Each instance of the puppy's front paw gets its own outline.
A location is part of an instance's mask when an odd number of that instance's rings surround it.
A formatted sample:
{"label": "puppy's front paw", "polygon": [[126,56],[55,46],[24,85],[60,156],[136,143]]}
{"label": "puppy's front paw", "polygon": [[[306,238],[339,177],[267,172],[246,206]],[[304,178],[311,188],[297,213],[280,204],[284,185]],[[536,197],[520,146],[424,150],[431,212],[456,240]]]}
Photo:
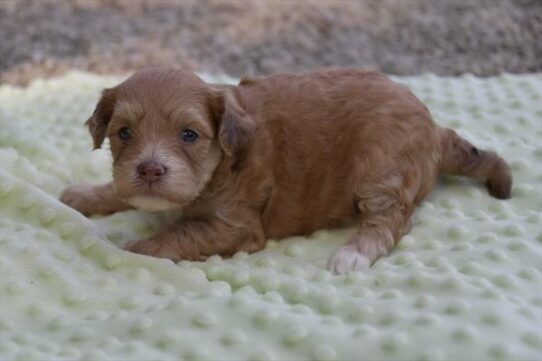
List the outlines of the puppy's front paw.
{"label": "puppy's front paw", "polygon": [[370,266],[370,262],[368,258],[360,252],[355,246],[351,245],[345,245],[338,250],[331,258],[328,263],[328,268],[333,274],[340,275],[345,274],[351,271],[359,271],[368,270]]}
{"label": "puppy's front paw", "polygon": [[60,201],[65,204],[78,211],[84,215],[89,216],[96,213],[100,213],[99,210],[99,200],[96,194],[95,186],[88,185],[82,184],[73,185],[64,190],[60,197]]}

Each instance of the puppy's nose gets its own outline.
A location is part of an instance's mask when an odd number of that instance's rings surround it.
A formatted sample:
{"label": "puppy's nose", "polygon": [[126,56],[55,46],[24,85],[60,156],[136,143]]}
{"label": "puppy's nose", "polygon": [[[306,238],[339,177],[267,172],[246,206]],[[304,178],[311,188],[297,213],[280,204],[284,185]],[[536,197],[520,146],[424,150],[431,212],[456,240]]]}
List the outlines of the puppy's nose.
{"label": "puppy's nose", "polygon": [[148,182],[153,182],[157,181],[166,173],[167,169],[165,166],[158,162],[154,161],[145,161],[138,165],[137,170],[140,177],[144,180]]}

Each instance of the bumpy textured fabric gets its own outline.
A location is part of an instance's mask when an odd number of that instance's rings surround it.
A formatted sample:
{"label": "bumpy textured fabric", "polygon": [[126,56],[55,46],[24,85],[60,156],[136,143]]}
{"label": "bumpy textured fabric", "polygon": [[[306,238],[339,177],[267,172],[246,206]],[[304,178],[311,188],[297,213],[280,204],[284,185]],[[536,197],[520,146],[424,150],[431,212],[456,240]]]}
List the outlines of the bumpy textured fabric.
{"label": "bumpy textured fabric", "polygon": [[[134,211],[88,219],[56,200],[65,186],[76,182],[99,183],[111,179],[111,166],[107,149],[91,152],[91,141],[82,124],[91,113],[101,88],[117,83],[121,78],[74,73],[52,80],[37,80],[27,89],[0,87],[1,145],[0,359],[5,360],[165,360],[463,360],[542,359],[542,75],[504,75],[484,80],[473,77],[441,78],[430,75],[395,79],[408,85],[428,106],[439,124],[451,127],[478,146],[495,149],[511,163],[515,180],[512,199],[504,202],[491,198],[481,184],[460,178],[444,178],[416,213],[414,227],[390,256],[379,260],[369,271],[334,277],[325,268],[327,258],[347,239],[354,229],[319,231],[308,237],[294,237],[278,242],[272,240],[264,251],[250,255],[241,252],[228,260],[215,256],[204,262],[172,262],[124,252],[117,247],[126,241],[148,236],[168,222],[167,216]],[[226,79],[206,76],[207,80],[218,82]]]}

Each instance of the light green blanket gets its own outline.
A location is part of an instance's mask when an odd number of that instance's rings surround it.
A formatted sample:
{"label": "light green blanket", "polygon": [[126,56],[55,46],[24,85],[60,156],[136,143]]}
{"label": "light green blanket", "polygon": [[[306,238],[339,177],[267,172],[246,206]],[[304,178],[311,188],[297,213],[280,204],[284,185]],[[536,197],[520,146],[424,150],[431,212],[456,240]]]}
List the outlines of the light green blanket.
{"label": "light green blanket", "polygon": [[[428,106],[439,123],[457,129],[460,134],[482,148],[494,148],[512,164],[514,176],[513,199],[504,202],[490,198],[481,184],[456,178],[446,178],[416,212],[414,227],[391,256],[381,259],[367,272],[333,277],[325,268],[327,258],[345,241],[352,230],[320,231],[308,238],[296,237],[279,242],[271,241],[265,250],[251,255],[242,252],[225,261],[216,255],[204,263],[169,261],[131,254],[116,248],[125,241],[148,236],[168,220],[168,216],[132,211],[101,218],[88,219],[57,201],[59,193],[71,182],[106,182],[111,176],[108,149],[91,152],[91,140],[82,124],[92,111],[102,88],[118,83],[122,78],[73,73],[56,79],[35,81],[27,90],[4,86],[0,87],[1,145],[0,360],[224,360],[462,360],[542,360],[542,75],[504,75],[486,80],[473,77],[441,78],[430,75],[396,79],[409,85]],[[218,82],[225,78],[205,77]]]}

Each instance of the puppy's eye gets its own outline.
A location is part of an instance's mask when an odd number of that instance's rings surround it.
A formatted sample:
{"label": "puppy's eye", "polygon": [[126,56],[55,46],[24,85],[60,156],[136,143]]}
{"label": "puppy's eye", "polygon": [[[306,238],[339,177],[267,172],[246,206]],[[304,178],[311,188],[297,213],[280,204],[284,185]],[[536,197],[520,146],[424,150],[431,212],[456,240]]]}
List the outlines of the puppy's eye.
{"label": "puppy's eye", "polygon": [[127,127],[123,127],[119,129],[118,134],[118,135],[121,140],[127,140],[131,138],[132,134],[131,129]]}
{"label": "puppy's eye", "polygon": [[183,141],[186,142],[191,142],[195,141],[198,137],[198,134],[192,130],[188,129],[184,129],[181,135]]}

